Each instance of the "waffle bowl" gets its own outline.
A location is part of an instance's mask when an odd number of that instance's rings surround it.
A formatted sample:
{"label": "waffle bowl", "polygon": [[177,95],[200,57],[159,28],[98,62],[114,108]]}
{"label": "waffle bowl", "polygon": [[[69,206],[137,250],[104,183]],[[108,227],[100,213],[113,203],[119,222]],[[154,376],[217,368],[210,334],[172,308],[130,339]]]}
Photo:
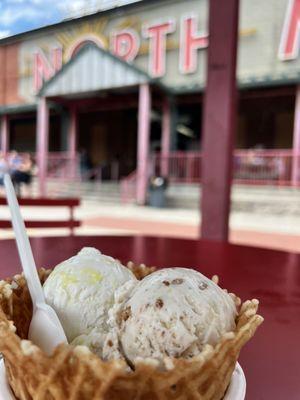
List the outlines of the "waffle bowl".
{"label": "waffle bowl", "polygon": [[[0,351],[4,357],[8,382],[18,400],[128,400],[132,399],[137,400],[221,400],[224,396],[231,379],[241,348],[253,335],[264,319],[257,314],[258,300],[247,301],[240,306],[237,318],[237,326],[235,331],[224,334],[219,343],[214,347],[206,345],[200,355],[189,359],[165,359],[166,370],[161,370],[155,360],[143,359],[138,362],[134,371],[130,370],[123,360],[103,361],[83,346],[59,345],[50,357],[40,349],[27,340],[28,331],[32,312],[31,302],[25,279],[21,274],[11,279],[0,282]],[[138,266],[131,263],[127,265],[140,279],[155,270],[142,265]],[[51,271],[41,269],[39,274],[42,284],[46,279]],[[238,305],[240,299],[232,295]]]}

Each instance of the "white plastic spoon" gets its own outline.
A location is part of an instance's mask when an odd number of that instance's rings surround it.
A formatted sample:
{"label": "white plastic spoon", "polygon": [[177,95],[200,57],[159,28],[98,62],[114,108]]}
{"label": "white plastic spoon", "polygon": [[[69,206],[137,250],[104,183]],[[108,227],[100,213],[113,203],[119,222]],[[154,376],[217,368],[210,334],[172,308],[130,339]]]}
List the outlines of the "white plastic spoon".
{"label": "white plastic spoon", "polygon": [[7,200],[11,215],[12,223],[14,231],[20,259],[31,297],[33,305],[33,313],[28,336],[30,340],[48,354],[51,354],[56,346],[61,343],[67,343],[67,339],[60,322],[53,308],[46,304],[43,289],[39,279],[29,240],[26,231],[23,219],[21,215],[19,206],[10,176],[7,173],[4,178],[4,182]]}

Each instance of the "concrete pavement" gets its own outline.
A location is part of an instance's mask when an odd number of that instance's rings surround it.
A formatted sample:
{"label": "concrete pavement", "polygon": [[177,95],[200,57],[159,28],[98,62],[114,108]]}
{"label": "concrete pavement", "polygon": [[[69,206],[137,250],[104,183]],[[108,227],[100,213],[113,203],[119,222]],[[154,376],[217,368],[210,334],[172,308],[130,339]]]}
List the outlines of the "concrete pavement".
{"label": "concrete pavement", "polygon": [[[201,219],[198,210],[178,208],[157,209],[149,207],[142,207],[134,205],[102,204],[96,199],[83,199],[81,205],[76,211],[75,216],[82,221],[82,226],[76,230],[76,234],[89,235],[99,234],[120,235],[139,234],[176,237],[197,238]],[[230,221],[230,242],[300,252],[300,215],[288,214],[280,215],[256,212],[232,211]],[[62,219],[67,218],[68,212],[65,208],[56,208],[54,216],[52,208],[29,208],[23,207],[22,212],[25,218],[38,219],[47,216],[48,220],[52,218]],[[60,229],[38,229],[29,231],[30,235],[61,235],[68,234],[68,230]],[[0,219],[9,219],[9,214],[6,207],[0,207]],[[12,231],[0,230],[0,238],[13,237]]]}

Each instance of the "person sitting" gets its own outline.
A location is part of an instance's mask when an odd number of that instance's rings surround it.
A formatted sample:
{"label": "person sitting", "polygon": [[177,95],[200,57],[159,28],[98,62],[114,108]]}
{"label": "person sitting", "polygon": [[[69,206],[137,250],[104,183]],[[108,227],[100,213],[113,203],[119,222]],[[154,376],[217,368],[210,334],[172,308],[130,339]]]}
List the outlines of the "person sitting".
{"label": "person sitting", "polygon": [[31,186],[30,186],[32,179],[33,166],[33,162],[31,157],[30,154],[26,153],[21,157],[21,162],[17,169],[13,171],[11,171],[12,180],[15,186],[17,194],[21,196],[21,192],[20,189],[22,184],[24,184],[27,192],[25,196],[30,196],[30,192]]}
{"label": "person sitting", "polygon": [[20,166],[22,162],[22,158],[17,151],[13,150],[8,155],[8,163],[9,169],[12,174],[19,169]]}

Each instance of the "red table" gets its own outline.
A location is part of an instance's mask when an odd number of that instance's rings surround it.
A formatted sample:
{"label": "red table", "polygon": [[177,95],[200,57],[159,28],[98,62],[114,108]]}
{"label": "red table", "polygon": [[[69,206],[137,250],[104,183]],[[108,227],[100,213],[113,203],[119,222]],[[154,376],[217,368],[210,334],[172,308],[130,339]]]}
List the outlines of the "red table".
{"label": "red table", "polygon": [[[243,299],[257,298],[261,301],[260,312],[265,318],[265,323],[259,328],[255,337],[242,351],[240,362],[245,372],[247,380],[247,400],[300,400],[300,255],[289,253],[220,243],[180,239],[141,237],[83,237],[67,237],[33,238],[31,242],[38,267],[51,267],[74,254],[84,246],[97,247],[104,253],[119,259],[124,262],[131,260],[161,267],[166,266],[193,266],[208,276],[218,274],[221,280],[221,285],[236,293]],[[14,240],[0,240],[1,279],[21,271]]]}

